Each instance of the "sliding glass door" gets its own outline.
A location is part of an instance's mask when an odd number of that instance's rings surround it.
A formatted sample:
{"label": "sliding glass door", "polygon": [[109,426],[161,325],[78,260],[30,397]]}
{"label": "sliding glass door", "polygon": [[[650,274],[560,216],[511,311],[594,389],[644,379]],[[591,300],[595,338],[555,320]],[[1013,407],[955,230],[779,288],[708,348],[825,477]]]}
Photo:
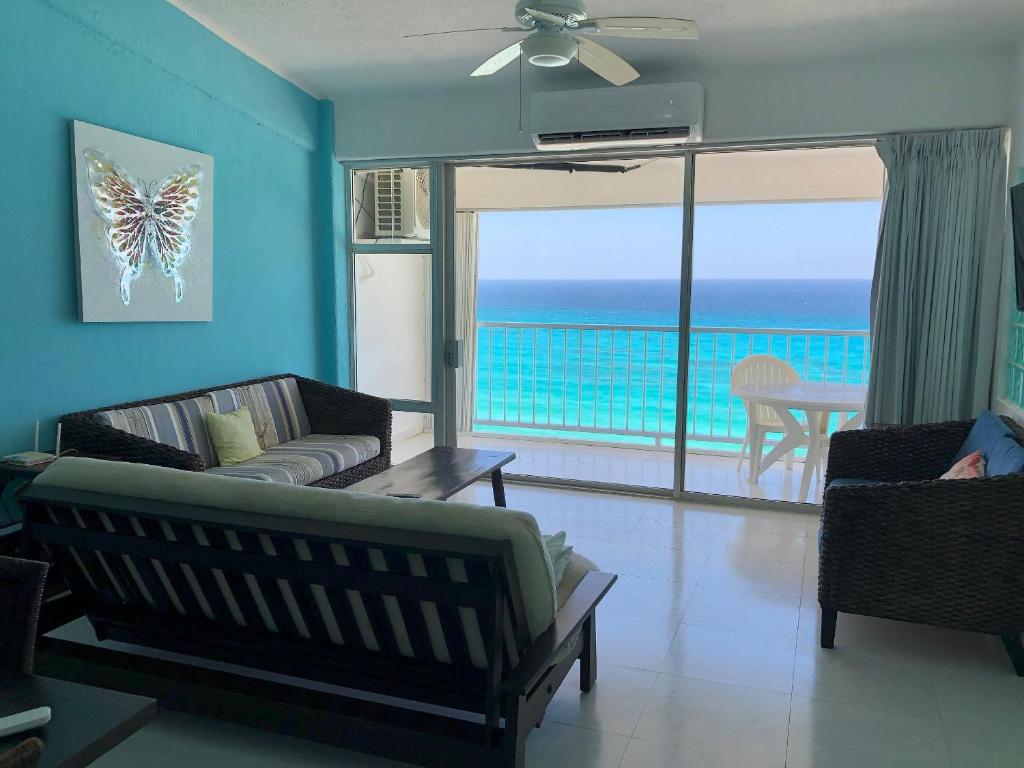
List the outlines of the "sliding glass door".
{"label": "sliding glass door", "polygon": [[863,404],[870,356],[868,326],[871,283],[883,182],[883,168],[872,146],[699,154],[695,159],[694,204],[690,283],[684,490],[689,492],[802,503],[820,501],[828,436],[837,429],[856,427]]}
{"label": "sliding glass door", "polygon": [[460,167],[456,173],[455,297],[459,338],[466,340],[467,366],[459,371],[458,445],[513,450],[518,459],[506,469],[511,474],[557,481],[671,491],[675,486],[675,461],[684,199],[685,156],[541,161]]}
{"label": "sliding glass door", "polygon": [[519,456],[507,473],[525,478],[601,487],[796,502],[818,499],[829,433],[858,424],[869,358],[868,299],[883,179],[883,168],[872,147],[668,153],[639,158],[552,158],[467,164],[437,163],[350,169],[352,296],[356,387],[390,399],[395,408],[394,455],[397,462],[436,444],[512,450]]}

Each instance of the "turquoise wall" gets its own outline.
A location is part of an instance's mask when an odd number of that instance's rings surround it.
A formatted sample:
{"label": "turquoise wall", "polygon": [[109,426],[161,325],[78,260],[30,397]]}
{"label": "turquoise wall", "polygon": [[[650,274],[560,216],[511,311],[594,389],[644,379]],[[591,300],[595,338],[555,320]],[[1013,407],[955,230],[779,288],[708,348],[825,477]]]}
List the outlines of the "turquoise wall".
{"label": "turquoise wall", "polygon": [[[332,104],[322,104],[241,53],[163,0],[19,0],[4,4],[0,38],[0,146],[3,156],[0,178],[0,271],[0,454],[30,447],[34,418],[42,418],[48,435],[63,412],[285,371],[338,380],[340,356],[335,353],[335,205]],[[208,323],[84,324],[78,321],[69,129],[73,118],[212,155],[215,159],[213,322]]]}

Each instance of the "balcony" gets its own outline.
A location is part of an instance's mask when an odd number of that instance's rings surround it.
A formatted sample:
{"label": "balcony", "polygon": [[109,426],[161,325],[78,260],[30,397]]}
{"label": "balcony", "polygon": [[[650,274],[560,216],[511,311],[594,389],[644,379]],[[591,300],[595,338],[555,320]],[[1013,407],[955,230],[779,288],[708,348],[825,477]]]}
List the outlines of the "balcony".
{"label": "balcony", "polygon": [[[510,471],[525,474],[671,488],[677,412],[677,361],[680,333],[675,327],[501,322],[477,323],[475,385],[471,435],[464,435],[459,444],[513,446],[520,457]],[[788,472],[780,462],[769,469],[756,484],[749,482],[746,465],[736,472],[747,417],[742,402],[730,393],[730,377],[737,362],[752,354],[770,354],[789,362],[806,381],[866,384],[870,353],[868,332],[855,330],[725,327],[691,328],[685,415],[687,490],[795,501],[801,466]]]}

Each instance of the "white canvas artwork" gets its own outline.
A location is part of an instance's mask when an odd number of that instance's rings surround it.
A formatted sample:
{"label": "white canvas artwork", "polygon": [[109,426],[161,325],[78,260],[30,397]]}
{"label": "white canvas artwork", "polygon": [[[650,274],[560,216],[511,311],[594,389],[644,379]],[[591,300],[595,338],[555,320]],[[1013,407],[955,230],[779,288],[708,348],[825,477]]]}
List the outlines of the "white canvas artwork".
{"label": "white canvas artwork", "polygon": [[77,253],[81,319],[85,322],[208,321],[212,319],[213,241],[213,157],[74,120],[72,127],[73,172],[76,193]]}

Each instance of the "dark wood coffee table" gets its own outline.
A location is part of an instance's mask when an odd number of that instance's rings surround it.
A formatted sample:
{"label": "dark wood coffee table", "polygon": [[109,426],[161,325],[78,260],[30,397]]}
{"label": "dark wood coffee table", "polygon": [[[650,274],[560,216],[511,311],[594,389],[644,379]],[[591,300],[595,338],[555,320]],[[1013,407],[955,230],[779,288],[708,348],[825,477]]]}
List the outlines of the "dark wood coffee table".
{"label": "dark wood coffee table", "polygon": [[44,743],[43,753],[38,768],[80,768],[88,765],[136,732],[156,716],[158,703],[153,699],[35,675],[0,675],[0,700],[11,709],[49,706],[52,711],[52,720],[42,728],[0,738],[0,754],[30,736],[38,736]]}
{"label": "dark wood coffee table", "polygon": [[505,507],[506,501],[501,468],[516,458],[515,452],[508,452],[442,447],[435,447],[372,477],[349,486],[345,490],[381,495],[436,500],[445,500],[476,482],[490,476],[496,506]]}

